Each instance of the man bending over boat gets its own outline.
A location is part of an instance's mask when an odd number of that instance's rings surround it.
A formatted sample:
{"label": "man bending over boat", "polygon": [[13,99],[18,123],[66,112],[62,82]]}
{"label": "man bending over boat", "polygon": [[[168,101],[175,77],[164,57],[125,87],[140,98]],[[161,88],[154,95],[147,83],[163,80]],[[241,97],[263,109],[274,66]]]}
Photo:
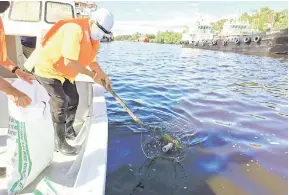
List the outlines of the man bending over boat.
{"label": "man bending over boat", "polygon": [[[79,73],[84,74],[90,77],[97,83],[102,84],[102,81],[105,81],[107,90],[111,90],[110,80],[97,63],[96,56],[99,48],[100,40],[104,34],[109,34],[114,22],[112,14],[107,10],[102,8],[93,13],[91,18],[76,18],[59,21],[48,31],[41,43],[42,47],[37,47],[26,62],[24,66],[29,71],[33,72],[36,78],[39,82],[46,90],[50,96],[51,113],[54,126],[55,136],[55,150],[67,155],[75,155],[78,153],[76,148],[68,144],[65,138],[74,139],[76,136],[73,126],[77,109],[79,102],[79,97],[75,83],[75,78]],[[88,70],[87,67],[88,65],[92,71]]]}
{"label": "man bending over boat", "polygon": [[[2,19],[0,16],[0,64],[23,80],[31,84],[32,84],[31,80],[35,79],[34,78],[33,76],[24,72],[10,60],[7,54],[4,26],[3,25]],[[0,91],[2,91],[8,95],[14,101],[17,106],[20,106],[25,107],[32,103],[30,97],[13,87],[10,83],[1,77],[0,78]],[[2,14],[8,9],[10,5],[9,1],[0,1],[0,13]]]}

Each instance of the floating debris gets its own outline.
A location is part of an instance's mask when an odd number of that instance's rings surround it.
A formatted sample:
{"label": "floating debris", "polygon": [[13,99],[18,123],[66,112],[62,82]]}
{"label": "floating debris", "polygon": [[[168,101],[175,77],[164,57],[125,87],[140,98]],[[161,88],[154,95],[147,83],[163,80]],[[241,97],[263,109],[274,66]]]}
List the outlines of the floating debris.
{"label": "floating debris", "polygon": [[269,142],[270,144],[275,145],[279,145],[281,143],[277,142]]}
{"label": "floating debris", "polygon": [[254,143],[250,143],[251,146],[257,147],[261,147],[261,145],[259,144]]}

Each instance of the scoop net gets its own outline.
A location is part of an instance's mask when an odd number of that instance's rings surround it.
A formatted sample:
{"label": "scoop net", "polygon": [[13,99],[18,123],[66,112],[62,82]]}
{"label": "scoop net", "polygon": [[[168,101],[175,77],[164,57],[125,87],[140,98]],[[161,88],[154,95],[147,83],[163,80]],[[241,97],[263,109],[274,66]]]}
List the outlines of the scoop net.
{"label": "scoop net", "polygon": [[162,126],[157,126],[149,125],[149,129],[141,131],[141,145],[143,152],[147,158],[152,159],[158,157],[175,160],[175,161],[179,162],[185,159],[186,156],[189,151],[191,144],[191,140],[193,140],[194,136],[198,131],[197,127],[193,124],[188,123],[186,120],[178,119],[179,120],[173,119],[175,120],[165,121]]}

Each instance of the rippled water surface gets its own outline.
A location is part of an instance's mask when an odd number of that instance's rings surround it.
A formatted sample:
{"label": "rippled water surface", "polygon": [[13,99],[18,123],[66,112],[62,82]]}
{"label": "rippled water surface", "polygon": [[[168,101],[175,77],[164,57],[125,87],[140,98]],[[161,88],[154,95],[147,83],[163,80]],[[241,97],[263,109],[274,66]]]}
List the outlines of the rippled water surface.
{"label": "rippled water surface", "polygon": [[167,45],[113,42],[108,44],[103,44],[99,56],[99,61],[104,70],[109,74],[115,91],[135,114],[147,124],[162,125],[182,120],[186,120],[191,131],[198,131],[189,141],[205,140],[199,144],[191,146],[185,160],[178,163],[159,158],[159,159],[148,160],[143,153],[141,147],[141,135],[138,131],[138,127],[120,105],[107,93],[106,97],[109,121],[109,139],[106,190],[106,195],[167,195],[171,194],[182,195],[283,195],[287,194],[288,154],[288,110],[287,91],[288,93],[287,60],[210,51],[185,49],[175,45]]}

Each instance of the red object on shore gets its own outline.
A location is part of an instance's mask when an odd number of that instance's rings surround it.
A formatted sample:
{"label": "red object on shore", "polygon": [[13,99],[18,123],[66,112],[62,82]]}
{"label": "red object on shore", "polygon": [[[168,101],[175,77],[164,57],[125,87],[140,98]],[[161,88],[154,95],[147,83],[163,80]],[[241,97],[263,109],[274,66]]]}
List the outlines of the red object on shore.
{"label": "red object on shore", "polygon": [[145,38],[144,41],[144,42],[149,43],[149,38]]}

